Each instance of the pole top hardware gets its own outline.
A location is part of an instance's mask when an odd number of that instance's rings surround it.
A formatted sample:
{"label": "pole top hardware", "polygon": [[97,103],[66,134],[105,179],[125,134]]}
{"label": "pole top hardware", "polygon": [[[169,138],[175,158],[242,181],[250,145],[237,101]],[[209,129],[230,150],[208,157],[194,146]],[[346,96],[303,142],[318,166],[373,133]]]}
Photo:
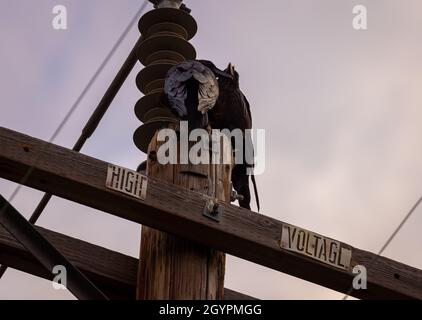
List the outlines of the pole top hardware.
{"label": "pole top hardware", "polygon": [[182,10],[187,12],[189,13],[192,11],[186,5],[182,3],[184,1],[182,0],[150,0],[150,2],[154,4],[154,8],[158,9],[161,8],[174,8]]}
{"label": "pole top hardware", "polygon": [[203,210],[203,216],[204,216],[213,220],[217,222],[220,222],[220,218],[224,210],[222,206],[219,205],[218,200],[219,199],[208,199]]}

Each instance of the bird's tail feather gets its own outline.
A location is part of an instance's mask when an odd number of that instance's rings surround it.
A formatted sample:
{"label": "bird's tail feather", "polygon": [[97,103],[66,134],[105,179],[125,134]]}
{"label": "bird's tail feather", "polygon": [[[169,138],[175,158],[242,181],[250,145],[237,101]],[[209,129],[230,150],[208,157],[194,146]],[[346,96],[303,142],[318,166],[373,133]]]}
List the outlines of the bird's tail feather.
{"label": "bird's tail feather", "polygon": [[259,213],[260,210],[260,204],[259,197],[258,193],[257,186],[256,182],[255,177],[254,175],[251,175],[251,179],[253,184],[255,197],[256,202],[258,210]]}

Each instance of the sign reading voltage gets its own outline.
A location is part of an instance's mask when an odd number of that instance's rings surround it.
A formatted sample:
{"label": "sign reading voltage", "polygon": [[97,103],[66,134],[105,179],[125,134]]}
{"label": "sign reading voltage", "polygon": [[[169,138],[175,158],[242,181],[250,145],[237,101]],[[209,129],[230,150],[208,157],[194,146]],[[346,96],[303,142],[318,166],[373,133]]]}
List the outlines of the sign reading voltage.
{"label": "sign reading voltage", "polygon": [[107,174],[106,187],[126,194],[139,199],[145,200],[146,196],[147,188],[147,177],[135,171],[130,170],[125,168],[109,164]]}
{"label": "sign reading voltage", "polygon": [[344,246],[341,242],[334,240],[301,228],[291,225],[283,223],[282,229],[281,246],[284,249],[304,255],[335,267],[348,270],[350,265],[352,255],[352,251]]}

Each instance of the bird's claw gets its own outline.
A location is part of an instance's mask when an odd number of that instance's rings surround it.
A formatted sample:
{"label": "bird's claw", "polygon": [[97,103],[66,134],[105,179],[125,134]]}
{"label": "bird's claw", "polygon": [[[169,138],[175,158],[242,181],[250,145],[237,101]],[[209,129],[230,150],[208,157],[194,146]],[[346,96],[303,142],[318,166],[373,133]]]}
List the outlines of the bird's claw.
{"label": "bird's claw", "polygon": [[244,196],[240,194],[235,190],[232,190],[231,195],[231,202],[233,202],[237,200],[241,201],[244,200]]}

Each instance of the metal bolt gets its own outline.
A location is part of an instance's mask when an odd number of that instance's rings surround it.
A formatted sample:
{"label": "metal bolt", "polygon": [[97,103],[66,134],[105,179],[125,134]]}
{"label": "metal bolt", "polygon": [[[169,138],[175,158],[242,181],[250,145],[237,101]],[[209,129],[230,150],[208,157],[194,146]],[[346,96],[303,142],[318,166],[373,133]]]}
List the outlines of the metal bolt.
{"label": "metal bolt", "polygon": [[217,201],[213,200],[208,200],[207,203],[207,209],[208,213],[214,215],[218,213],[218,211],[219,205]]}
{"label": "metal bolt", "polygon": [[205,206],[203,210],[203,215],[209,218],[218,222],[220,221],[220,217],[223,211],[223,207],[219,205],[218,200],[219,199],[209,199],[208,201],[207,199]]}
{"label": "metal bolt", "polygon": [[153,161],[157,161],[157,153],[155,151],[151,151],[148,156],[149,160]]}
{"label": "metal bolt", "polygon": [[231,202],[233,202],[237,200],[238,200],[242,201],[244,198],[244,196],[240,194],[238,194],[236,190],[232,190],[231,195]]}

